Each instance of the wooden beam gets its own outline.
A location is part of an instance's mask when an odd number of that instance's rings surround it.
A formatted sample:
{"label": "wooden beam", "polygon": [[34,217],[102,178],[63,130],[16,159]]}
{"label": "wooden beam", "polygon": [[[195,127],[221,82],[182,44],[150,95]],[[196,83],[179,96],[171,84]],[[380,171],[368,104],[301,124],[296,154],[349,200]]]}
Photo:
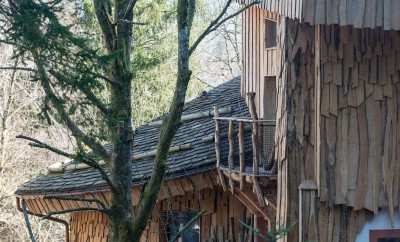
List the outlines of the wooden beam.
{"label": "wooden beam", "polygon": [[223,174],[227,177],[231,176],[232,180],[238,182],[240,182],[240,175],[236,172],[230,172],[226,169],[222,170]]}
{"label": "wooden beam", "polygon": [[[139,160],[144,158],[153,157],[156,155],[157,151],[157,149],[152,149],[154,150],[146,151],[148,152],[139,153],[135,155],[134,153],[133,157],[133,160]],[[189,144],[186,144],[178,145],[170,147],[169,151],[167,152],[172,153],[187,150],[192,148],[192,146],[189,142]]]}
{"label": "wooden beam", "polygon": [[254,185],[254,191],[261,206],[264,207],[266,206],[265,200],[261,190],[260,185],[256,177],[253,177],[254,181],[252,182],[254,182],[253,187]]}
{"label": "wooden beam", "polygon": [[235,191],[234,196],[253,212],[257,213],[264,217],[264,218],[272,223],[274,223],[276,214],[276,210],[269,206],[263,207],[258,204],[258,200],[251,191],[247,189],[241,190],[235,187]]}
{"label": "wooden beam", "polygon": [[[77,163],[73,160],[66,160],[68,161],[58,162],[53,164],[47,167],[48,172],[51,173],[56,173],[75,170],[80,170],[89,168],[91,167],[86,164],[82,163]],[[153,157],[157,154],[157,149],[153,149],[148,151],[136,154],[134,154],[132,160],[139,160],[145,158]],[[168,152],[169,153],[174,153],[176,152],[188,150],[192,148],[192,144],[188,143],[190,144],[186,144],[171,146]],[[101,166],[105,165],[105,161],[101,160],[97,162]]]}
{"label": "wooden beam", "polygon": [[[215,116],[215,110],[209,110],[207,111],[203,111],[197,112],[192,114],[182,115],[181,120],[181,122],[189,121],[202,118]],[[231,113],[232,112],[232,108],[230,107],[226,107],[218,109],[218,113],[221,114]],[[158,120],[150,123],[147,125],[154,126],[159,126],[162,124],[162,120]]]}
{"label": "wooden beam", "polygon": [[[205,136],[201,138],[201,141],[204,142],[209,142],[214,141],[215,136],[214,134],[210,134],[210,135]],[[249,126],[245,126],[244,128],[244,132],[250,131],[253,129]],[[220,134],[220,138],[227,137],[227,134],[221,133]],[[238,135],[238,131],[234,130],[234,135]],[[241,122],[246,123],[243,121],[239,121],[232,119],[233,120],[239,122]],[[220,120],[222,119],[217,119]]]}
{"label": "wooden beam", "polygon": [[266,126],[275,126],[276,124],[276,120],[257,119],[255,120],[251,118],[250,119],[246,117],[214,117],[214,119],[228,121],[233,120],[233,121],[249,123],[261,123]]}

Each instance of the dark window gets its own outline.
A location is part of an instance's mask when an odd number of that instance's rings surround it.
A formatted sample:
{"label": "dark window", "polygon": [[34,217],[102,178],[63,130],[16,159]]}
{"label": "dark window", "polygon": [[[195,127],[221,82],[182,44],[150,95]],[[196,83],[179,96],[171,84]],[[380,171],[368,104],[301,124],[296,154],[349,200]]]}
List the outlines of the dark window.
{"label": "dark window", "polygon": [[[161,231],[161,241],[169,241],[198,213],[194,212],[186,212],[168,211],[161,214],[160,233]],[[180,242],[200,242],[200,230],[199,221],[195,221],[190,228],[185,230],[181,237],[176,241]]]}
{"label": "dark window", "polygon": [[370,242],[400,242],[400,229],[389,229],[387,230],[370,230]]}
{"label": "dark window", "polygon": [[[277,111],[276,102],[276,77],[264,77],[264,86],[263,103],[263,107],[262,112],[263,110],[262,118],[266,120],[271,120],[271,121],[276,119],[276,109]],[[263,139],[263,148],[262,150],[264,158],[262,159],[271,159],[273,151],[275,135],[275,126],[270,123],[266,124],[266,123],[262,125]]]}
{"label": "dark window", "polygon": [[277,45],[277,22],[273,21],[274,20],[265,19],[265,48],[269,48],[276,47]]}

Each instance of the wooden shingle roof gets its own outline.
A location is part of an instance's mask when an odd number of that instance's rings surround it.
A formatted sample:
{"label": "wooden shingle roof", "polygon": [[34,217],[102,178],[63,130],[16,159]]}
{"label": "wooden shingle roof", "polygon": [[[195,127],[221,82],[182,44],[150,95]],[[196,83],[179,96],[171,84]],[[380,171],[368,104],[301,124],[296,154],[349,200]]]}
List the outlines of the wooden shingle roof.
{"label": "wooden shingle roof", "polygon": [[[323,24],[329,24],[350,25],[359,28],[373,28],[380,27],[386,30],[400,30],[400,16],[399,12],[400,8],[400,0],[261,0],[259,6],[267,10],[292,19],[296,19],[302,22],[306,22],[312,25]],[[237,0],[241,3],[249,4],[255,0]]]}
{"label": "wooden shingle roof", "polygon": [[[176,135],[171,146],[191,144],[191,148],[186,150],[169,154],[168,163],[167,179],[172,179],[208,171],[214,169],[216,162],[214,144],[212,140],[205,141],[204,138],[214,133],[214,121],[212,117],[207,117],[183,122]],[[88,169],[68,171],[61,173],[42,175],[34,179],[29,181],[18,188],[16,192],[17,195],[42,195],[66,193],[83,192],[102,191],[107,189],[106,185],[96,170],[89,168]],[[200,111],[205,111],[212,110],[215,105],[219,108],[227,107],[231,107],[231,113],[226,113],[225,116],[238,116],[240,117],[249,116],[248,110],[244,100],[240,96],[240,78],[235,78],[207,92],[189,102],[185,106],[184,115],[196,113]],[[134,154],[154,150],[156,147],[159,135],[159,127],[147,124],[136,129],[134,139],[134,145],[133,150]],[[140,160],[136,160],[132,162],[132,169],[133,173],[132,180],[135,185],[144,184],[151,173],[153,165],[153,158],[145,158]],[[251,145],[247,146],[251,153]],[[227,153],[227,149],[222,152]]]}

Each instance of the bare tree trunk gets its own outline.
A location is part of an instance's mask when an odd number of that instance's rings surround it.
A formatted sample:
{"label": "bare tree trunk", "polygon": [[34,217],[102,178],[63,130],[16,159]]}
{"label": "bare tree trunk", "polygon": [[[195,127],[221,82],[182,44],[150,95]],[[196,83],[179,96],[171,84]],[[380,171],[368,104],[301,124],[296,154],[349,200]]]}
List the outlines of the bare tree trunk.
{"label": "bare tree trunk", "polygon": [[190,32],[195,9],[195,0],[179,0],[177,8],[178,34],[178,69],[176,86],[172,103],[168,114],[163,121],[160,132],[160,136],[155,159],[155,165],[150,179],[142,195],[140,204],[138,208],[137,217],[134,224],[134,230],[132,242],[136,242],[140,240],[140,236],[146,227],[147,222],[156,203],[158,194],[160,190],[166,169],[166,164],[168,152],[173,138],[175,135],[180,125],[180,121],[183,110],[187,89],[191,76],[191,72],[189,68],[189,44]]}
{"label": "bare tree trunk", "polygon": [[117,84],[110,85],[111,93],[111,117],[108,121],[111,141],[113,148],[109,165],[111,171],[111,175],[110,179],[113,185],[111,205],[109,217],[110,223],[110,242],[124,242],[131,241],[133,237],[132,231],[134,218],[132,201],[131,197],[132,177],[131,165],[132,159],[133,136],[132,119],[132,97],[131,95],[133,75],[131,70],[132,66],[131,55],[132,47],[133,9],[136,1],[127,0],[123,1],[114,1],[114,15],[111,20],[112,9],[105,1],[99,0],[93,0],[98,21],[103,33],[104,47],[111,56],[118,52],[118,57],[112,62],[106,71],[108,78]]}
{"label": "bare tree trunk", "polygon": [[110,218],[110,229],[111,233],[110,237],[110,241],[115,242],[124,242],[129,241],[132,237],[133,208],[131,199],[132,175],[131,167],[133,142],[131,118],[131,82],[130,78],[120,79],[120,82],[124,83],[123,88],[112,88],[112,98],[113,110],[115,110],[112,117],[118,121],[114,124],[115,128],[111,130],[113,147],[112,161],[110,165],[111,171],[111,180],[114,185],[115,191],[112,192],[112,204]]}

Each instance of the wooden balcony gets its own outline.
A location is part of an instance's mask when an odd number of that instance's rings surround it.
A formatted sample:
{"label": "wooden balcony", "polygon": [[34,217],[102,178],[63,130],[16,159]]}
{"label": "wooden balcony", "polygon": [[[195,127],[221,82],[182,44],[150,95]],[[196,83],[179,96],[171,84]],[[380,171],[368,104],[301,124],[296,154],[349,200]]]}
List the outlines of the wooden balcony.
{"label": "wooden balcony", "polygon": [[276,186],[276,163],[274,160],[274,144],[275,120],[266,120],[258,119],[255,111],[254,102],[250,100],[250,108],[251,118],[247,117],[219,117],[216,107],[214,110],[215,114],[215,149],[216,153],[218,174],[222,185],[224,189],[230,189],[233,194],[236,189],[243,190],[245,186],[251,184],[253,188],[253,192],[257,195],[260,204],[264,204],[265,193],[261,187],[272,185]]}

